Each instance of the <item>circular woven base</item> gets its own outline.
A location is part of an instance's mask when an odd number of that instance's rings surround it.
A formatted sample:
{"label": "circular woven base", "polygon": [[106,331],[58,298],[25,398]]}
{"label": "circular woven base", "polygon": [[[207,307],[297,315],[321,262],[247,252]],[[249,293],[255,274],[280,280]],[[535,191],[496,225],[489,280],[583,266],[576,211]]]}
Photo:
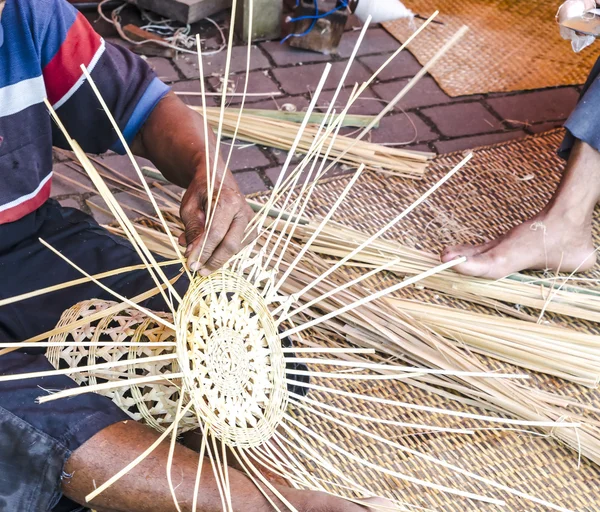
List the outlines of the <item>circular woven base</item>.
{"label": "circular woven base", "polygon": [[179,363],[184,373],[184,386],[196,410],[212,434],[230,446],[247,448],[259,446],[271,438],[283,418],[288,402],[285,369],[285,360],[278,332],[273,317],[258,290],[243,278],[227,271],[220,271],[204,279],[193,282],[179,308],[176,318]]}

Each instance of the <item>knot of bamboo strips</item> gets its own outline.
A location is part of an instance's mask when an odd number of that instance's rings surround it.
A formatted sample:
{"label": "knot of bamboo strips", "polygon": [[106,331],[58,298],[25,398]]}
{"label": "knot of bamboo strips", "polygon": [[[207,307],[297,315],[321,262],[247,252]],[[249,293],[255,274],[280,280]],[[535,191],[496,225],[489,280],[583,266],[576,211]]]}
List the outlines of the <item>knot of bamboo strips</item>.
{"label": "knot of bamboo strips", "polygon": [[246,448],[260,446],[273,436],[285,413],[288,401],[285,370],[285,360],[276,324],[260,292],[245,279],[224,269],[206,278],[194,280],[180,305],[175,320],[177,331],[177,352],[181,369],[184,374],[184,388],[193,403],[196,412],[216,437],[229,446]]}

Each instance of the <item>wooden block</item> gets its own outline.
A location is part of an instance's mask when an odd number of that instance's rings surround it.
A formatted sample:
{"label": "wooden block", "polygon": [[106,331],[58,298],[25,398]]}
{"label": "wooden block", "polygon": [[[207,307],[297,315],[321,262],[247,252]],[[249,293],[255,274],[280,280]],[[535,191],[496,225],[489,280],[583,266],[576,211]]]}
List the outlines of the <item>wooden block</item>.
{"label": "wooden block", "polygon": [[[149,43],[151,44],[148,44],[133,46],[132,50],[136,53],[141,55],[171,58],[175,58],[175,50],[162,45]],[[164,39],[155,34],[142,29],[132,24],[128,24],[123,27],[123,31],[127,37],[134,41],[153,41],[164,42]]]}
{"label": "wooden block", "polygon": [[233,0],[127,0],[143,9],[149,10],[167,18],[190,24],[212,15],[224,9],[231,7]]}
{"label": "wooden block", "polygon": [[[282,0],[253,0],[253,14],[251,41],[278,39],[281,34],[281,25],[283,8],[283,4]],[[247,41],[249,37],[249,4],[250,0],[237,0],[236,32],[243,41]]]}

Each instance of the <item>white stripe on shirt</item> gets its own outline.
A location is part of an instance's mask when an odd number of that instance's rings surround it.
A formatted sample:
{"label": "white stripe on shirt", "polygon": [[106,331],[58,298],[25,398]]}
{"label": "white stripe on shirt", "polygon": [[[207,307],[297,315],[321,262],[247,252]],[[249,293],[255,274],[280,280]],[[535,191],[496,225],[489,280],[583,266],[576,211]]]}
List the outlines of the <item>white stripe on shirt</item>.
{"label": "white stripe on shirt", "polygon": [[[68,92],[58,101],[53,105],[53,109],[57,110],[73,96],[85,81],[85,76],[82,71],[81,76]],[[101,44],[96,53],[87,67],[87,71],[91,73],[105,51],[106,47],[104,39],[101,39]]]}
{"label": "white stripe on shirt", "polygon": [[16,207],[37,196],[42,189],[48,182],[52,177],[53,173],[52,172],[47,176],[45,177],[39,185],[34,191],[11,202],[0,206],[0,212],[2,212]]}
{"label": "white stripe on shirt", "polygon": [[32,106],[43,102],[46,97],[46,92],[44,80],[42,75],[37,77],[25,80],[12,85],[0,88],[0,117],[6,117],[20,112]]}

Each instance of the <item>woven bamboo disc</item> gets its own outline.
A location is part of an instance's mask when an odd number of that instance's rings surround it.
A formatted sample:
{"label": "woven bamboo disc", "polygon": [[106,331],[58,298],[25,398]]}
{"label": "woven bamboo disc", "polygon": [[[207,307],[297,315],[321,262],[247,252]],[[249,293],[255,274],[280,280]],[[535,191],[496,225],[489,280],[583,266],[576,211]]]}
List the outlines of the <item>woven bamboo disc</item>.
{"label": "woven bamboo disc", "polygon": [[[72,368],[110,362],[129,360],[172,353],[174,347],[122,347],[121,342],[161,342],[174,341],[174,332],[159,324],[135,309],[125,309],[119,313],[106,316],[97,321],[92,321],[70,331],[50,337],[49,341],[60,343],[70,341],[82,343],[82,346],[54,347],[47,349],[47,357],[55,368]],[[149,385],[132,385],[114,390],[101,392],[137,421],[142,421],[159,431],[164,431],[174,420],[180,395],[181,382],[174,378],[172,383],[153,383]],[[71,378],[79,385],[93,385],[109,381],[124,380],[154,375],[167,375],[180,372],[177,360],[115,367],[109,370],[96,370],[87,372],[72,374]],[[77,320],[81,320],[114,306],[114,302],[95,300],[78,303],[63,314],[57,326],[59,328]],[[197,428],[198,424],[195,415],[188,413],[181,421],[181,432]],[[100,342],[108,341],[112,342],[103,347],[85,346],[85,342]],[[155,313],[163,318],[170,319],[170,314]]]}
{"label": "woven bamboo disc", "polygon": [[[561,38],[555,19],[556,12],[561,2],[550,2],[543,0],[458,0],[450,2],[441,2],[434,0],[415,0],[407,4],[414,12],[426,17],[439,8],[440,14],[437,19],[444,24],[433,24],[411,43],[410,50],[422,65],[432,57],[439,45],[439,41],[446,40],[463,24],[471,28],[461,42],[430,70],[432,75],[445,92],[452,96],[470,95],[480,93],[517,91],[583,83],[596,59],[598,50],[597,43],[577,54],[572,51],[571,44]],[[405,41],[412,32],[411,26],[405,19],[383,24],[385,28],[398,40]],[[415,20],[417,25],[423,22]]]}
{"label": "woven bamboo disc", "polygon": [[287,408],[287,393],[284,355],[275,322],[261,294],[242,277],[227,271],[220,271],[204,279],[194,281],[179,307],[176,318],[179,363],[184,373],[185,389],[193,401],[196,411],[214,435],[229,446],[247,448],[259,446],[272,437]]}

